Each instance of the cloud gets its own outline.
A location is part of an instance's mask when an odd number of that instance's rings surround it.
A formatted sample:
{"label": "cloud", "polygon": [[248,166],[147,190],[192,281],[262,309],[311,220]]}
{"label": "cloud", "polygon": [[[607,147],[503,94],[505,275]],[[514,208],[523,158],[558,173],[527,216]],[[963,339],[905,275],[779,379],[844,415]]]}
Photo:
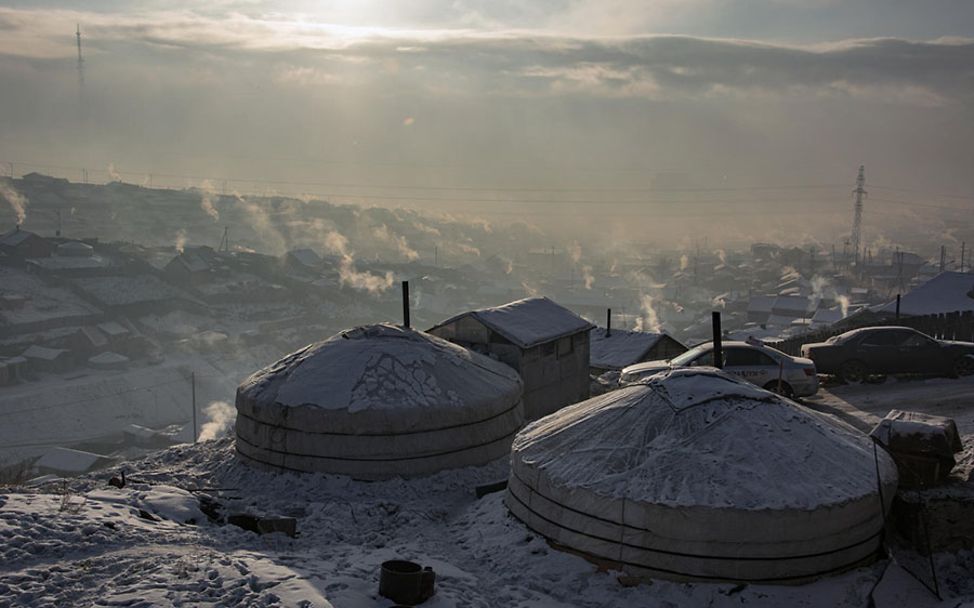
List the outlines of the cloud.
{"label": "cloud", "polygon": [[564,93],[662,98],[707,94],[720,96],[742,91],[772,92],[789,95],[884,95],[904,85],[916,91],[901,102],[919,99],[924,103],[970,99],[974,78],[974,39],[950,37],[927,41],[886,38],[848,40],[815,45],[771,44],[745,40],[666,35],[571,36],[548,31],[378,28],[330,24],[280,16],[249,16],[238,11],[217,15],[181,10],[118,14],[60,10],[29,10],[0,8],[0,22],[6,23],[5,42],[0,42],[0,54],[50,60],[54,46],[65,60],[74,54],[72,40],[63,33],[78,21],[88,24],[90,52],[96,56],[127,50],[164,59],[184,55],[197,63],[222,64],[224,60],[264,63],[280,81],[302,86],[331,87],[386,83],[460,95],[520,95]]}

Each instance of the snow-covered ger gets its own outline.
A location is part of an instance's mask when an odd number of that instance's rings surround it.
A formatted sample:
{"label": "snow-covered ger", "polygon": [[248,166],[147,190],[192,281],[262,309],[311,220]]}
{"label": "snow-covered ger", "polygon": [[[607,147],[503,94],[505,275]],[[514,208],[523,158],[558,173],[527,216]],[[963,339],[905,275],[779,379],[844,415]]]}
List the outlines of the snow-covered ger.
{"label": "snow-covered ger", "polygon": [[517,435],[512,450],[512,469],[505,501],[513,515],[555,543],[619,567],[636,576],[780,583],[801,581],[845,570],[873,559],[882,540],[883,510],[890,505],[898,482],[895,464],[881,449],[876,453],[868,439],[796,404],[712,368],[667,371],[646,381],[578,404],[530,424]]}
{"label": "snow-covered ger", "polygon": [[362,479],[418,476],[449,468],[483,464],[508,454],[515,431],[523,424],[522,385],[518,375],[505,365],[423,332],[387,324],[357,327],[293,353],[246,379],[237,390],[237,450],[245,459],[285,470],[335,473]]}

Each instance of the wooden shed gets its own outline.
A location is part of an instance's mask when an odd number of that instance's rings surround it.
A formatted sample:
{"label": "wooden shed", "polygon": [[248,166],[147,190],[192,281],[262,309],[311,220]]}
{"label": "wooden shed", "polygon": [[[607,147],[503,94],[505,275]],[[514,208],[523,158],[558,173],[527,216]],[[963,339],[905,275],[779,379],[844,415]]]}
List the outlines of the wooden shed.
{"label": "wooden shed", "polygon": [[525,415],[528,420],[540,418],[563,407],[589,398],[589,332],[594,325],[546,297],[534,297],[516,301],[502,306],[469,311],[455,316],[430,329],[430,333],[477,352],[491,356],[515,369],[521,376],[524,383],[523,396]]}

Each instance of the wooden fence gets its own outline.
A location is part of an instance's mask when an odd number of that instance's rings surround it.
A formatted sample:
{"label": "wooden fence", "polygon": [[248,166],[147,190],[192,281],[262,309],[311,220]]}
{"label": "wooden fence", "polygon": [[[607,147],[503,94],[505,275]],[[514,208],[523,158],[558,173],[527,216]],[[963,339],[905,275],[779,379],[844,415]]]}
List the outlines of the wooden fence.
{"label": "wooden fence", "polygon": [[802,344],[821,342],[852,329],[877,326],[901,326],[913,328],[935,338],[941,339],[974,342],[974,311],[959,312],[903,317],[897,320],[893,318],[879,319],[875,317],[857,319],[853,317],[828,328],[776,342],[766,341],[768,345],[791,355],[799,355]]}

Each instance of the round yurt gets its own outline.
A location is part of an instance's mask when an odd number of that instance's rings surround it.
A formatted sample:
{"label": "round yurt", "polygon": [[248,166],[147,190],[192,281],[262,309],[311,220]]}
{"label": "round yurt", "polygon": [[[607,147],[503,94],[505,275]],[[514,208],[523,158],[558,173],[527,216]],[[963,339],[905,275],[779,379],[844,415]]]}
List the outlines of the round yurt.
{"label": "round yurt", "polygon": [[237,390],[236,448],[246,460],[285,470],[341,474],[366,480],[423,475],[445,469],[483,464],[508,454],[514,435],[523,423],[522,386],[519,376],[508,366],[426,333],[393,325],[381,324],[353,328],[294,353],[248,377]]}
{"label": "round yurt", "polygon": [[797,583],[848,569],[872,560],[881,546],[885,514],[896,490],[897,474],[894,462],[860,433],[785,399],[710,367],[666,372],[645,381],[560,410],[525,427],[513,440],[511,472],[505,501],[511,512],[528,526],[556,544],[639,577],[746,582]]}

